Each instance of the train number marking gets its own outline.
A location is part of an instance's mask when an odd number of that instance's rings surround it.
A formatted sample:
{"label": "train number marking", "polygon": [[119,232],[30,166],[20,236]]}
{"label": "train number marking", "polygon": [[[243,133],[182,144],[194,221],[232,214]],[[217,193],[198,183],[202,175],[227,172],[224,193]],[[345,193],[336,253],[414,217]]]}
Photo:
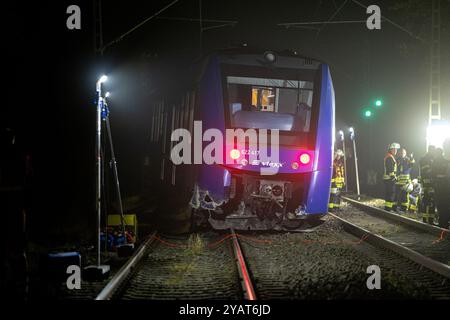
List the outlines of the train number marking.
{"label": "train number marking", "polygon": [[[193,163],[210,165],[217,164],[234,164],[238,161],[245,166],[248,162],[254,165],[260,165],[260,171],[261,175],[273,175],[278,173],[278,169],[284,165],[279,162],[279,130],[276,129],[270,130],[270,143],[268,143],[268,129],[261,129],[257,132],[253,129],[226,129],[224,133],[220,129],[210,128],[203,132],[202,121],[194,121],[194,129],[193,136],[189,130],[182,128],[174,129],[171,135],[171,143],[177,143],[172,145],[170,156],[171,160],[174,165],[187,164],[192,164],[192,150],[194,155]],[[233,146],[237,145],[237,149],[245,152],[238,152],[238,159],[233,159],[228,152],[225,155],[223,152],[224,140],[227,146]],[[247,139],[250,146],[255,146],[253,150],[245,148]],[[250,160],[243,159],[239,157],[248,156]],[[203,142],[209,142],[209,144],[203,147]]]}

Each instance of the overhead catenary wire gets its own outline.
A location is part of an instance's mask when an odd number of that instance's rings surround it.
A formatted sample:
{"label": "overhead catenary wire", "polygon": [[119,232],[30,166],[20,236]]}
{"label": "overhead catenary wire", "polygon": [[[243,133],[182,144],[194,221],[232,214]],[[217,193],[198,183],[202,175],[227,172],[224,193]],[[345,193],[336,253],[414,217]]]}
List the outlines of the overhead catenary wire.
{"label": "overhead catenary wire", "polygon": [[[413,34],[413,33],[402,26],[398,24],[392,20],[383,15],[382,14],[380,18],[388,22],[392,25],[406,33],[412,37],[423,42],[425,42],[426,41],[417,35]],[[369,7],[356,0],[352,0],[352,2],[366,9]]]}
{"label": "overhead catenary wire", "polygon": [[117,43],[136,30],[141,27],[146,23],[156,17],[160,14],[168,9],[180,1],[178,0],[174,0],[169,4],[164,7],[155,13],[138,24],[124,33],[107,44],[101,49],[104,50],[114,44]]}
{"label": "overhead catenary wire", "polygon": [[[205,19],[193,18],[185,17],[158,17],[155,19],[160,20],[176,21],[183,22],[190,22],[197,23],[201,21],[202,25],[200,29],[201,33],[205,31],[229,26],[231,27],[235,26],[238,22],[239,21],[229,20]],[[203,25],[207,23],[217,23],[217,25],[207,26]]]}
{"label": "overhead catenary wire", "polygon": [[[366,20],[351,20],[335,21],[331,21],[343,8],[348,1],[349,0],[345,0],[341,5],[333,14],[327,21],[308,21],[302,22],[284,23],[280,23],[276,25],[283,26],[287,28],[308,28],[301,26],[322,25],[322,26],[317,32],[316,38],[327,24],[347,24],[366,23]],[[384,15],[381,15],[380,18],[386,21],[395,27],[402,31],[406,33],[413,38],[423,42],[427,41],[410,31]],[[356,0],[352,0],[352,2],[361,7],[366,9],[369,7]],[[313,30],[317,28],[309,28]]]}
{"label": "overhead catenary wire", "polygon": [[313,25],[332,24],[343,24],[362,23],[366,23],[366,20],[344,20],[342,21],[313,21],[305,22],[285,23],[281,23],[277,25],[280,26],[291,27],[302,26]]}
{"label": "overhead catenary wire", "polygon": [[[161,16],[163,17],[158,17],[155,19],[160,20],[167,20],[176,21],[195,22],[199,22],[200,20],[199,18],[181,17],[175,17]],[[228,20],[208,19],[203,19],[202,17],[201,21],[204,23],[220,23],[233,25],[238,23],[238,21]]]}
{"label": "overhead catenary wire", "polygon": [[322,30],[328,25],[326,24],[332,21],[337,14],[343,9],[346,4],[347,4],[348,0],[345,0],[333,14],[328,20],[327,23],[324,24],[322,26],[317,32],[316,37],[317,38]]}

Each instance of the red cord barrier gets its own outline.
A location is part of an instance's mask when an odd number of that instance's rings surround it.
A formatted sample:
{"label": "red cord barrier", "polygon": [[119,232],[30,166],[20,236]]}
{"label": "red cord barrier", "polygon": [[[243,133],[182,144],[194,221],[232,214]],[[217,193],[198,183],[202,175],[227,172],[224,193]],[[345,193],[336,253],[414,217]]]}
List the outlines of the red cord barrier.
{"label": "red cord barrier", "polygon": [[[368,237],[368,235],[364,235],[362,238],[356,241],[330,241],[310,240],[306,239],[298,241],[292,241],[296,243],[300,242],[304,244],[319,244],[324,245],[345,244],[349,244],[351,245],[356,244],[360,244],[365,241]],[[153,238],[163,244],[169,247],[173,248],[186,249],[190,246],[187,245],[174,243],[164,240],[154,234]],[[258,239],[253,237],[247,236],[240,234],[236,234],[237,237],[241,239],[263,244],[272,244],[275,242],[272,240],[262,239]],[[207,248],[213,249],[221,244],[225,241],[233,237],[233,234],[229,234],[214,242],[207,245]],[[444,240],[443,234],[447,232],[443,231],[441,237],[438,241]]]}

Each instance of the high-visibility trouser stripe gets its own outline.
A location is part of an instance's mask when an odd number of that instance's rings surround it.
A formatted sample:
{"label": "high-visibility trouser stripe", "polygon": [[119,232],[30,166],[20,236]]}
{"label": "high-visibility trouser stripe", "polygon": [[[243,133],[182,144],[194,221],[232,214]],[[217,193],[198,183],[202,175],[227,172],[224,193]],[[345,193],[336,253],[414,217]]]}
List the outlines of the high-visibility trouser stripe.
{"label": "high-visibility trouser stripe", "polygon": [[410,206],[409,210],[417,211],[418,209],[418,199],[419,201],[418,197],[416,197],[413,199],[409,198]]}
{"label": "high-visibility trouser stripe", "polygon": [[328,206],[328,208],[332,209],[333,207],[334,209],[335,204],[333,203],[329,203]]}
{"label": "high-visibility trouser stripe", "polygon": [[427,218],[430,217],[435,217],[436,215],[436,213],[434,212],[430,212],[430,206],[426,206],[425,210],[426,211],[422,213],[423,217]]}
{"label": "high-visibility trouser stripe", "polygon": [[338,188],[331,188],[331,194],[337,194]]}
{"label": "high-visibility trouser stripe", "polygon": [[402,206],[407,207],[409,206],[409,202],[405,202],[401,203]]}
{"label": "high-visibility trouser stripe", "polygon": [[389,208],[392,208],[393,206],[393,202],[387,201],[385,201],[385,206]]}

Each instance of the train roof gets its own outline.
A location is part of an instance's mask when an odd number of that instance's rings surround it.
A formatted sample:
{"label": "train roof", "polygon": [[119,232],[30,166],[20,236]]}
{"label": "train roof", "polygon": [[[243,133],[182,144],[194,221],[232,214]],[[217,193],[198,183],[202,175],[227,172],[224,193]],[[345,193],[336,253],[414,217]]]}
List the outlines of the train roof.
{"label": "train roof", "polygon": [[202,59],[207,59],[213,56],[237,56],[254,55],[258,56],[270,52],[274,53],[276,56],[289,58],[303,59],[311,63],[317,63],[321,64],[326,63],[319,59],[303,55],[297,51],[288,49],[282,50],[272,50],[268,48],[251,47],[245,46],[239,47],[233,47],[215,50],[208,53],[204,55]]}
{"label": "train roof", "polygon": [[[214,50],[203,55],[202,57],[187,63],[183,66],[173,63],[167,63],[166,67],[162,68],[161,80],[165,78],[166,81],[161,81],[158,90],[159,95],[170,96],[173,91],[191,89],[195,87],[201,78],[206,67],[212,58],[218,58],[220,63],[253,66],[265,66],[270,65],[277,68],[294,68],[302,69],[317,70],[324,62],[320,60],[302,55],[295,51],[291,50],[273,50],[245,46],[241,47],[236,47]],[[275,62],[267,62],[264,58],[267,53],[275,54]]]}

